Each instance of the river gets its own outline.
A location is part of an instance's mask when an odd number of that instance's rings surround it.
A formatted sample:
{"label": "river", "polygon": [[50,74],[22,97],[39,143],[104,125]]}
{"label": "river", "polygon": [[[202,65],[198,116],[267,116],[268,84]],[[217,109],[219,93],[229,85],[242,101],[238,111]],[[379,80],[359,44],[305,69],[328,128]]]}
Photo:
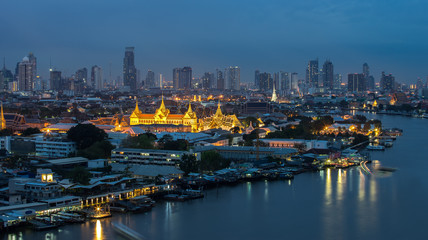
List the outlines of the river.
{"label": "river", "polygon": [[266,181],[239,184],[235,186],[226,186],[206,191],[206,198],[185,202],[160,202],[149,213],[135,214],[120,214],[108,219],[90,221],[83,224],[70,225],[49,231],[35,232],[29,229],[3,234],[3,239],[48,239],[52,240],[103,239],[123,239],[110,228],[110,222],[121,222],[140,233],[147,239],[160,240],[184,240],[203,239],[208,240],[233,239],[348,239],[428,239],[428,219],[427,215],[428,187],[428,120],[396,116],[365,114],[369,118],[381,119],[385,128],[397,127],[404,130],[404,134],[394,142],[394,146],[383,152],[371,152],[372,159],[380,161],[382,165],[399,169],[388,176],[376,176],[363,174],[358,167],[338,170],[330,169],[318,172],[298,174],[294,180],[274,181],[270,182]]}

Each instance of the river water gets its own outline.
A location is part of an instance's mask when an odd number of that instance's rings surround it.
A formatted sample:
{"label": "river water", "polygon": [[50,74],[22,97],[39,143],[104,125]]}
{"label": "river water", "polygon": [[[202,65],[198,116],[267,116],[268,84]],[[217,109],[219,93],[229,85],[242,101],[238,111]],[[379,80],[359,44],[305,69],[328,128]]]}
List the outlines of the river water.
{"label": "river water", "polygon": [[231,239],[359,239],[428,239],[428,120],[405,117],[367,114],[367,118],[377,118],[382,120],[384,127],[397,127],[404,130],[404,134],[394,142],[394,146],[383,152],[371,152],[372,159],[380,161],[383,166],[394,167],[399,169],[390,175],[376,176],[362,173],[358,167],[338,170],[330,169],[314,173],[304,173],[296,176],[294,180],[275,181],[271,182],[265,181],[239,184],[235,186],[225,186],[207,191],[204,199],[176,203],[160,202],[149,213],[135,214],[117,214],[109,219],[89,221],[83,224],[70,225],[49,231],[36,232],[29,230],[22,230],[3,234],[3,239],[48,239],[52,240],[103,239],[124,239],[110,228],[111,222],[121,222],[140,233],[147,239],[166,240],[184,240],[203,239],[208,240]]}

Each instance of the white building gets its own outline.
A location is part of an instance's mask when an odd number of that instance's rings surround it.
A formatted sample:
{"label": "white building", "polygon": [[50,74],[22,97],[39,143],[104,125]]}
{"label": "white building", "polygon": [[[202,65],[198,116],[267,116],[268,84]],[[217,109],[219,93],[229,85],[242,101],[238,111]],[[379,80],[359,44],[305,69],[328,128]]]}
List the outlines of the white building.
{"label": "white building", "polygon": [[61,137],[55,137],[39,136],[34,139],[35,145],[36,156],[43,158],[62,158],[67,157],[76,152],[76,146],[75,142],[65,139]]}
{"label": "white building", "polygon": [[11,150],[11,136],[2,136],[4,137],[0,137],[0,149],[4,149],[8,151],[9,153]]}
{"label": "white building", "polygon": [[111,158],[112,162],[120,162],[127,163],[159,165],[176,165],[181,158],[184,154],[195,154],[196,158],[200,161],[200,155],[198,154],[185,151],[162,150],[148,149],[121,148],[116,149],[112,150]]}

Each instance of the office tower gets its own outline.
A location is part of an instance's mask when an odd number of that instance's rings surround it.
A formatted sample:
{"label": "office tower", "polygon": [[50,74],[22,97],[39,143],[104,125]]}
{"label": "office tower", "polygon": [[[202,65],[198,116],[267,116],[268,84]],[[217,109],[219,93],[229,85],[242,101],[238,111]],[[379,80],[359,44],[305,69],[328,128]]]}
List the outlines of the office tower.
{"label": "office tower", "polygon": [[30,53],[30,55],[23,58],[22,63],[21,61],[18,65],[18,75],[17,73],[18,87],[19,91],[32,91],[33,89],[34,83],[36,76],[36,59],[32,53]]}
{"label": "office tower", "polygon": [[332,62],[330,60],[326,60],[323,66],[323,70],[322,74],[323,78],[323,86],[325,89],[332,90],[334,85],[334,71]]}
{"label": "office tower", "polygon": [[279,73],[277,72],[278,73],[274,73],[273,76],[273,89],[274,87],[277,91],[279,88]]}
{"label": "office tower", "polygon": [[123,61],[123,82],[125,87],[129,87],[130,92],[131,91],[136,90],[137,86],[136,85],[137,78],[136,80],[136,69],[134,61],[134,47],[126,47],[125,51],[125,55]]}
{"label": "office tower", "polygon": [[308,65],[306,71],[306,84],[307,86],[317,88],[318,86],[318,80],[319,72],[318,63],[318,59],[314,60],[310,60],[308,63]]}
{"label": "office tower", "polygon": [[298,83],[299,85],[298,80],[298,73],[294,73],[296,72],[292,73],[291,72],[291,76],[290,85],[292,90],[298,90],[299,88]]}
{"label": "office tower", "polygon": [[365,79],[366,79],[368,78],[370,74],[370,70],[368,65],[369,64],[365,63],[363,65],[363,74]]}
{"label": "office tower", "polygon": [[418,90],[423,88],[424,86],[423,82],[421,78],[418,78],[416,84],[416,89]]}
{"label": "office tower", "polygon": [[192,80],[192,68],[190,67],[185,67],[183,68],[174,68],[173,71],[173,87],[176,89],[190,89]]}
{"label": "office tower", "polygon": [[226,88],[232,90],[240,90],[240,68],[237,66],[231,66],[225,69],[225,70]]}
{"label": "office tower", "polygon": [[393,92],[395,89],[395,77],[393,77],[390,73],[389,75],[385,75],[385,72],[382,72],[382,76],[380,82],[381,91],[382,90],[388,92]]}
{"label": "office tower", "polygon": [[142,85],[146,88],[151,88],[156,87],[155,77],[155,73],[153,71],[149,70],[148,70],[146,75],[144,84]]}
{"label": "office tower", "polygon": [[280,74],[280,87],[279,89],[283,91],[285,90],[289,90],[290,88],[290,83],[289,74],[290,73],[281,71]]}
{"label": "office tower", "polygon": [[96,65],[92,67],[91,72],[91,84],[93,88],[93,89],[98,90],[98,91],[103,89],[104,87],[104,85],[102,77],[102,68]]}
{"label": "office tower", "polygon": [[216,76],[217,80],[216,78],[217,85],[217,89],[222,90],[226,89],[225,88],[225,81],[224,76],[222,71],[217,69],[216,71],[217,77]]}
{"label": "office tower", "polygon": [[255,70],[255,74],[254,83],[256,88],[260,90],[260,72],[259,70]]}
{"label": "office tower", "polygon": [[353,74],[348,74],[348,91],[351,92],[364,92],[366,89],[366,82],[364,76],[364,74],[360,74],[357,73]]}
{"label": "office tower", "polygon": [[0,70],[0,81],[1,87],[0,85],[0,90],[7,90],[10,82],[13,82],[14,77],[13,76],[12,72],[10,70],[6,69],[5,62],[4,62],[2,70]]}
{"label": "office tower", "polygon": [[74,77],[74,91],[77,93],[82,93],[87,85],[88,83],[88,72],[87,68],[84,68],[77,70]]}
{"label": "office tower", "polygon": [[56,91],[62,90],[62,84],[61,75],[61,71],[50,71],[50,89]]}
{"label": "office tower", "polygon": [[192,68],[190,67],[185,67],[181,69],[180,74],[179,82],[180,82],[179,88],[182,89],[189,89],[191,88],[192,80]]}
{"label": "office tower", "polygon": [[342,79],[342,75],[340,74],[335,74],[334,77],[334,89],[337,90],[341,89]]}
{"label": "office tower", "polygon": [[370,69],[368,64],[366,63],[364,63],[363,66],[363,73],[366,83],[367,90],[373,90],[375,88],[374,77],[370,75]]}
{"label": "office tower", "polygon": [[367,83],[367,89],[370,90],[374,90],[375,88],[375,80],[373,76],[371,74],[368,78]]}
{"label": "office tower", "polygon": [[263,91],[273,90],[273,80],[270,73],[269,73],[264,72],[259,74],[259,89]]}
{"label": "office tower", "polygon": [[202,88],[205,89],[209,89],[213,87],[215,79],[214,74],[215,73],[205,72],[201,80],[202,80]]}

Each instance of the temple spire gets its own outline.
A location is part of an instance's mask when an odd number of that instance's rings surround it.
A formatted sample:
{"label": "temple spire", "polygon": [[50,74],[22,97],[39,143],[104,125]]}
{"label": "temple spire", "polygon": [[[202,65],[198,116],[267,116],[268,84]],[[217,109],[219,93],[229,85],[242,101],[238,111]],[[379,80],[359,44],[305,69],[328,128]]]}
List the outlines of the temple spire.
{"label": "temple spire", "polygon": [[273,84],[273,91],[271,99],[272,102],[276,102],[277,101],[277,97],[276,93],[275,84]]}
{"label": "temple spire", "polygon": [[218,102],[218,107],[215,115],[218,116],[222,116],[221,106],[220,99]]}
{"label": "temple spire", "polygon": [[188,112],[192,112],[191,103],[191,101],[189,101],[189,103]]}
{"label": "temple spire", "polygon": [[7,129],[6,128],[6,121],[4,117],[3,106],[1,101],[1,130]]}

